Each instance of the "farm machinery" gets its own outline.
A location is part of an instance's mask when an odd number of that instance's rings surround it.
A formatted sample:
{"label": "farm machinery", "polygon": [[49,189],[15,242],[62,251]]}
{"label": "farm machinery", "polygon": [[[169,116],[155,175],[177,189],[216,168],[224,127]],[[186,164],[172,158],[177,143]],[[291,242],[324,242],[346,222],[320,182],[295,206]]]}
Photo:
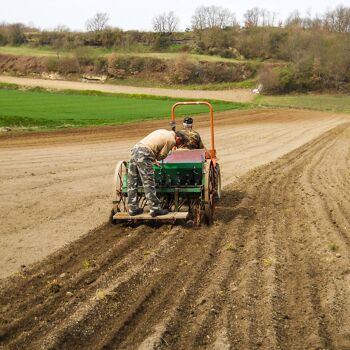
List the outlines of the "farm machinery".
{"label": "farm machinery", "polygon": [[[217,161],[214,140],[214,127],[213,108],[211,104],[207,102],[179,102],[172,105],[171,116],[171,124],[175,132],[175,111],[178,106],[195,105],[205,105],[209,108],[211,135],[211,145],[210,149],[196,149],[192,150],[186,149],[178,149],[171,152],[160,164],[160,166],[154,165],[155,179],[158,199],[160,199],[162,208],[169,209],[169,213],[165,215],[153,217],[147,212],[134,216],[130,216],[128,212],[127,181],[128,183],[128,162],[124,160],[118,163],[115,170],[113,185],[113,207],[111,215],[112,222],[149,220],[168,221],[184,220],[197,226],[204,222],[210,225],[213,221],[215,204],[221,197],[221,178],[220,167]],[[147,205],[141,180],[140,178],[138,189],[138,197],[139,207],[143,209]]]}

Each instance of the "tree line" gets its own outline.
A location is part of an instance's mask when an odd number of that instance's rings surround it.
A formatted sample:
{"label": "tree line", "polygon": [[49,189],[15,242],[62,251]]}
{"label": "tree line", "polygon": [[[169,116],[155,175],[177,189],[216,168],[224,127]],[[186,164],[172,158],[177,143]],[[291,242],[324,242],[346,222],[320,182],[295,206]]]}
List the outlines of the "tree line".
{"label": "tree line", "polygon": [[[185,29],[186,32],[198,32],[210,29],[223,29],[233,28],[242,30],[257,27],[276,27],[280,28],[297,27],[305,29],[310,29],[315,28],[332,32],[345,33],[350,33],[350,8],[339,4],[334,10],[328,10],[324,14],[311,16],[310,12],[303,16],[297,9],[293,12],[283,21],[278,18],[277,13],[268,11],[267,9],[256,7],[247,10],[243,16],[243,25],[239,24],[234,13],[230,9],[212,5],[214,6],[201,6],[197,8],[191,18],[191,25]],[[61,25],[49,31],[27,26],[21,23],[8,24],[4,22],[0,24],[0,44],[21,44],[26,42],[26,33],[54,33],[56,32],[67,33],[71,32],[78,35],[83,33],[73,32],[66,25]],[[180,18],[172,11],[154,16],[152,20],[152,28],[154,33],[163,34],[173,34],[179,32],[179,26]],[[104,31],[111,31],[124,32],[120,28],[110,25],[110,18],[108,14],[100,12],[87,20],[85,24],[86,33],[100,33]]]}
{"label": "tree line", "polygon": [[243,25],[239,24],[234,13],[227,9],[216,6],[201,6],[196,9],[191,19],[191,25],[184,31],[178,31],[179,19],[172,11],[156,15],[151,22],[153,30],[148,32],[126,31],[110,26],[110,19],[107,13],[98,13],[86,21],[86,32],[73,32],[63,25],[50,31],[42,31],[19,24],[0,24],[0,45],[15,45],[26,43],[35,46],[49,45],[57,50],[58,57],[61,50],[79,48],[86,46],[113,48],[117,50],[142,51],[170,51],[217,55],[229,58],[257,60],[263,63],[259,78],[267,92],[282,92],[333,89],[350,91],[350,8],[339,5],[335,9],[326,11],[323,15],[303,15],[296,11],[290,14],[285,21],[279,20],[276,14],[262,8],[255,7],[245,12]]}

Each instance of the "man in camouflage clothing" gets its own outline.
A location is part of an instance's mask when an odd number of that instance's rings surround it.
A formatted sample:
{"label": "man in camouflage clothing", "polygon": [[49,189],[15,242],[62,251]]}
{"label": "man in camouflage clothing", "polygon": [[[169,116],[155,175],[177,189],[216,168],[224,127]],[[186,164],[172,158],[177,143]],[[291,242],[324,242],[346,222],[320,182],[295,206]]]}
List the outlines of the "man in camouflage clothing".
{"label": "man in camouflage clothing", "polygon": [[143,209],[138,207],[138,175],[140,175],[147,201],[150,209],[150,213],[152,217],[168,214],[168,210],[160,208],[160,202],[156,194],[153,164],[159,164],[158,161],[164,159],[173,148],[174,146],[179,147],[185,144],[188,138],[180,131],[175,132],[162,129],[160,129],[151,133],[136,144],[132,149],[128,169],[128,209],[131,216],[137,215],[142,213]]}
{"label": "man in camouflage clothing", "polygon": [[185,117],[183,123],[183,127],[182,132],[188,137],[188,141],[185,146],[184,148],[193,149],[205,149],[204,145],[198,132],[197,132],[192,129],[193,123],[193,119],[190,117]]}

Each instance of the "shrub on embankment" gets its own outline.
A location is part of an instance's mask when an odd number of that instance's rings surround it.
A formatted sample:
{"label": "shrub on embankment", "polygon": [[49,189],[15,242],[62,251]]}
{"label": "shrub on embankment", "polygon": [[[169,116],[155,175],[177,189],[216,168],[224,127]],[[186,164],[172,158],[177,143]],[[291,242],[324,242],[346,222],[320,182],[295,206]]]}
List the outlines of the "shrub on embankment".
{"label": "shrub on embankment", "polygon": [[286,93],[294,91],[300,92],[333,90],[340,91],[350,91],[350,33],[332,33],[312,31],[303,31],[299,29],[295,29],[294,31],[290,31],[283,44],[280,44],[277,58],[282,59],[287,63],[275,67],[264,65],[259,74],[259,80],[264,87],[264,91],[268,93]]}
{"label": "shrub on embankment", "polygon": [[69,56],[33,57],[4,55],[0,55],[0,73],[4,72],[17,75],[40,75],[44,73],[57,73],[63,76],[77,76],[87,74],[104,75],[111,79],[133,79],[142,78],[165,83],[182,84],[199,84],[229,82],[239,82],[253,77],[257,74],[258,65],[246,63],[217,62],[195,61],[191,60],[185,56],[181,56],[175,59],[166,59],[115,54],[108,56],[89,56],[79,55]]}

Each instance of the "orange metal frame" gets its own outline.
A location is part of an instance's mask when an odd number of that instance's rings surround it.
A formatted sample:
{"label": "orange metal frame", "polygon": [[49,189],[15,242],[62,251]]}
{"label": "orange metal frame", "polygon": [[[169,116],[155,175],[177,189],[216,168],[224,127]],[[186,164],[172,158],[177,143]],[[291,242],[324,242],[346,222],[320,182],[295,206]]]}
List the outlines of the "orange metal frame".
{"label": "orange metal frame", "polygon": [[[171,116],[172,122],[175,125],[175,111],[176,107],[177,107],[181,105],[205,105],[209,107],[210,115],[211,138],[211,144],[210,155],[212,159],[216,159],[216,153],[214,139],[214,124],[213,109],[212,105],[208,102],[200,101],[196,102],[179,102],[175,103],[172,107]],[[172,130],[176,130],[174,125]]]}

